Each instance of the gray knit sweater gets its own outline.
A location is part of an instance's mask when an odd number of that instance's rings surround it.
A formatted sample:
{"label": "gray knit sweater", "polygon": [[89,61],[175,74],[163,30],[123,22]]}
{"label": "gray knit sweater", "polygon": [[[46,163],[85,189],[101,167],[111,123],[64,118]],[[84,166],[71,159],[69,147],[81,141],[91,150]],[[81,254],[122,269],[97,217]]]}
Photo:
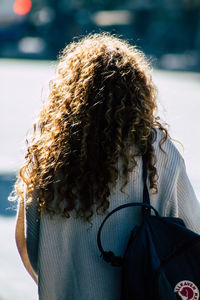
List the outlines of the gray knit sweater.
{"label": "gray knit sweater", "polygon": [[[91,227],[86,223],[79,219],[75,218],[66,219],[56,216],[52,219],[48,215],[43,213],[40,218],[40,227],[37,221],[37,213],[34,206],[27,213],[27,246],[30,259],[35,269],[37,269],[39,281],[39,299],[46,300],[118,300],[120,295],[120,268],[114,268],[103,261],[97,247],[97,231],[102,221],[105,216],[93,215],[93,226]],[[155,207],[162,216],[172,216],[182,218],[188,228],[200,233],[200,203],[197,199],[186,173],[184,161],[172,142],[169,139],[162,145],[168,156],[167,161],[165,154],[159,149],[159,143],[162,134],[157,130],[157,137],[154,146],[157,158],[158,184],[158,193],[150,195],[151,204]],[[126,244],[133,226],[140,222],[140,208],[127,208],[113,215],[106,224],[102,233],[102,242],[105,249],[112,250],[118,255],[122,255],[125,250]],[[138,202],[142,201],[142,195],[143,187],[142,176],[141,161],[139,158],[137,168],[130,175],[129,182],[126,187],[124,193],[120,192],[121,182],[120,177],[110,197],[110,206],[109,211],[118,206],[131,201]]]}

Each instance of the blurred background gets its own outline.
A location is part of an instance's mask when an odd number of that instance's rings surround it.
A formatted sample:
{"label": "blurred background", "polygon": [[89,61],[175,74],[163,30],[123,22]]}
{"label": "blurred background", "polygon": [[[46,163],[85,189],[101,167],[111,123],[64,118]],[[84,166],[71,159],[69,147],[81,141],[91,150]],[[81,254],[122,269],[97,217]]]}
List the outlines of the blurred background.
{"label": "blurred background", "polygon": [[37,290],[35,285],[26,273],[16,251],[14,239],[14,232],[16,209],[16,204],[6,201],[13,186],[19,167],[23,160],[26,134],[38,112],[42,101],[48,92],[48,82],[53,74],[59,52],[62,48],[76,37],[80,37],[90,33],[106,31],[119,35],[140,48],[152,62],[154,68],[153,77],[159,91],[158,102],[159,114],[163,120],[167,122],[170,135],[184,145],[176,144],[184,158],[190,179],[199,200],[200,198],[200,181],[199,170],[200,164],[199,153],[200,143],[199,139],[200,121],[199,115],[200,107],[200,0],[56,0],[0,0],[0,139],[1,143],[0,150],[0,238],[1,242],[0,253],[0,300],[28,299],[32,300],[37,299]]}
{"label": "blurred background", "polygon": [[0,56],[10,58],[53,59],[57,57],[59,50],[72,40],[76,36],[84,35],[91,32],[108,31],[119,34],[137,44],[146,54],[156,58],[156,66],[162,68],[168,69],[199,70],[200,66],[200,0],[85,0],[15,0],[0,0]]}

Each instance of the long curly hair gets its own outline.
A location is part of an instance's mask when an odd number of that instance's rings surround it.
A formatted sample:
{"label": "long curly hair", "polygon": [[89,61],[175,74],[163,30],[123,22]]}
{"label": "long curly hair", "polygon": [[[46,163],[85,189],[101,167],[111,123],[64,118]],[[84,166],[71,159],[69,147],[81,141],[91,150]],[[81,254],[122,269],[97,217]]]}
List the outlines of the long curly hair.
{"label": "long curly hair", "polygon": [[[38,193],[38,202],[40,209],[55,214],[61,214],[68,218],[73,210],[80,217],[87,221],[91,219],[95,211],[102,214],[106,212],[109,207],[109,197],[118,177],[122,176],[122,182],[121,191],[127,185],[129,173],[136,165],[136,156],[145,155],[149,171],[150,188],[157,191],[157,171],[155,166],[156,160],[152,143],[152,131],[156,127],[164,132],[163,143],[166,139],[168,134],[166,129],[159,123],[159,118],[155,116],[157,91],[152,81],[149,64],[143,53],[129,43],[109,34],[94,34],[67,45],[60,56],[56,71],[55,78],[50,81],[50,87],[48,99],[41,109],[38,120],[33,127],[33,134],[27,145],[27,151],[24,164],[20,169],[18,179],[15,185],[15,199],[23,200],[24,190],[26,190],[26,201],[32,201],[32,194],[36,189]],[[120,158],[122,162],[122,170],[118,170],[117,163]],[[133,153],[132,148],[136,147],[137,151]]]}

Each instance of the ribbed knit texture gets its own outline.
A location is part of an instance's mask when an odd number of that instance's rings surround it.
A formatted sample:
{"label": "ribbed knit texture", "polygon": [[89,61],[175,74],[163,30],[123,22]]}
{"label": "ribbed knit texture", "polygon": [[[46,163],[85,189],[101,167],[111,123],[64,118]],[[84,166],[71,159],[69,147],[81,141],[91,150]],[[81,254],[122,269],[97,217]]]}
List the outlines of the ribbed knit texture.
{"label": "ribbed knit texture", "polygon": [[[74,218],[66,219],[56,216],[52,219],[46,214],[42,214],[40,221],[38,262],[39,288],[39,299],[44,300],[119,300],[120,296],[120,268],[115,268],[104,262],[100,255],[97,245],[97,233],[100,225],[105,216],[100,216],[94,215],[92,227],[80,219]],[[159,148],[159,143],[162,134],[158,130],[156,142],[154,144],[157,158],[158,184],[158,194],[150,194],[151,204],[155,207],[162,216],[172,216],[182,218],[188,228],[200,233],[200,202],[198,202],[186,173],[184,162],[178,151],[169,139],[164,143],[163,148],[167,154],[168,158]],[[102,243],[105,250],[111,250],[118,255],[123,255],[131,230],[141,219],[140,212],[141,208],[127,208],[115,214],[109,219],[104,228],[102,234]],[[141,160],[138,160],[138,165],[134,171],[130,174],[130,179],[125,189],[124,193],[120,192],[121,183],[119,179],[115,188],[110,198],[110,206],[109,211],[122,204],[129,202],[141,202],[143,189]],[[29,213],[27,220],[29,227],[37,226],[38,222],[34,222],[34,214]],[[35,237],[29,237],[29,248],[36,246]],[[31,229],[26,234],[37,232],[37,230]]]}

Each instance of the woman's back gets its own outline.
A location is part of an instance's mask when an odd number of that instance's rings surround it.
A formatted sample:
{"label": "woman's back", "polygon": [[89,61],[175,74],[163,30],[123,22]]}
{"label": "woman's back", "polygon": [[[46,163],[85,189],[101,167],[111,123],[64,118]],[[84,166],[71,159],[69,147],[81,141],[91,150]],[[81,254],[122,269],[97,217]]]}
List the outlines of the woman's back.
{"label": "woman's back", "polygon": [[[105,263],[101,257],[97,247],[97,233],[104,216],[95,215],[91,225],[78,218],[73,217],[68,220],[59,216],[50,217],[49,215],[44,213],[41,218],[40,223],[39,256],[39,289],[40,299],[46,299],[50,300],[63,299],[72,300],[76,299],[83,300],[94,300],[111,299],[116,300],[120,298],[120,281],[121,277],[120,268],[115,268]],[[185,209],[183,203],[189,201],[185,206],[190,206],[189,198],[193,197],[189,182],[181,182],[183,174],[185,173],[183,160],[173,144],[168,139],[165,143],[164,148],[166,154],[160,150],[159,143],[162,134],[158,131],[157,134],[157,139],[154,145],[157,158],[158,182],[158,187],[159,193],[151,195],[151,204],[156,208],[162,216],[179,216],[179,210]],[[123,255],[131,231],[134,226],[141,222],[140,208],[127,208],[113,216],[104,228],[102,238],[103,244],[107,250],[112,250],[118,255]],[[120,191],[121,184],[119,179],[110,197],[110,210],[120,205],[130,202],[142,202],[142,197],[143,187],[141,167],[141,159],[138,159],[138,165],[130,175],[129,181],[124,192]],[[189,199],[176,197],[177,193],[178,184],[188,184],[183,188],[188,191]],[[187,224],[191,229],[196,230],[194,220],[190,219]]]}

